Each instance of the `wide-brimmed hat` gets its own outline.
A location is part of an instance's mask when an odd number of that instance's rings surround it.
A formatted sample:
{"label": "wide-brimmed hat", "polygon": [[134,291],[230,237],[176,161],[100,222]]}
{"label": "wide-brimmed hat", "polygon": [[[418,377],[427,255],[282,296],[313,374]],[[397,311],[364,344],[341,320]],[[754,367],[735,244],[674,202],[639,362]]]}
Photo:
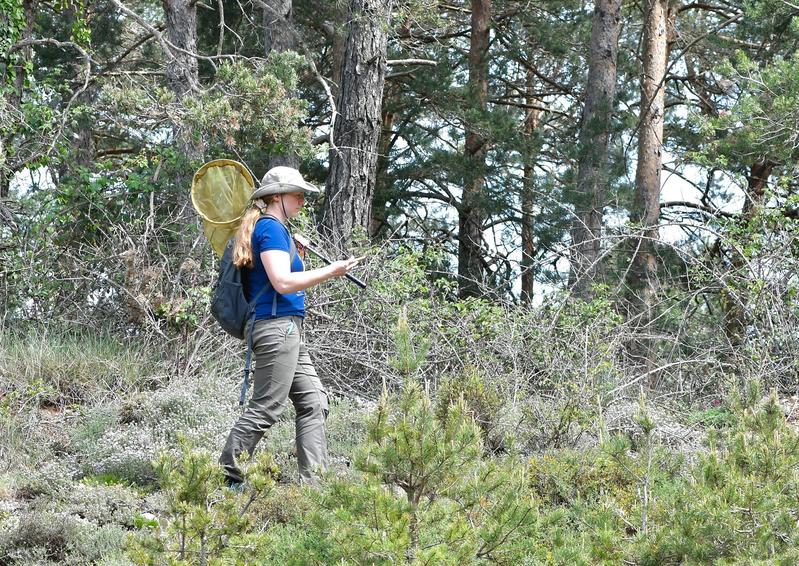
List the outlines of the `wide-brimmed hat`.
{"label": "wide-brimmed hat", "polygon": [[254,199],[263,197],[269,195],[299,192],[310,193],[319,193],[320,189],[306,182],[299,171],[293,168],[285,166],[277,166],[269,170],[263,177],[259,185],[254,191],[251,198]]}

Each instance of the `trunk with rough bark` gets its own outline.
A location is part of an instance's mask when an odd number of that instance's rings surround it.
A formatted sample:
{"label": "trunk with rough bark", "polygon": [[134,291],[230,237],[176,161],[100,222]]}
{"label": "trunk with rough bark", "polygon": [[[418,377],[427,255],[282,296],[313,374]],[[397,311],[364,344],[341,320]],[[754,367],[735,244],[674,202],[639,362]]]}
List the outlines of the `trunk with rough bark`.
{"label": "trunk with rough bark", "polygon": [[348,33],[334,133],[335,147],[330,148],[330,168],[326,188],[326,196],[321,213],[319,230],[334,246],[344,250],[357,229],[368,233],[371,216],[371,205],[374,192],[377,164],[377,144],[381,129],[381,110],[386,61],[388,4],[387,0],[351,0]]}
{"label": "trunk with rough bark", "polygon": [[[660,195],[664,124],[665,74],[667,67],[669,27],[670,23],[669,0],[645,0],[644,8],[643,52],[639,122],[638,127],[638,157],[635,181],[635,194],[631,218],[640,232],[633,242],[631,262],[627,280],[630,316],[636,317],[636,325],[643,329],[652,319],[652,310],[658,286],[657,275],[658,264],[655,243],[659,238]],[[633,357],[650,366],[652,361],[651,340],[642,339],[629,348]]]}
{"label": "trunk with rough bark", "polygon": [[371,208],[372,214],[369,232],[370,238],[374,239],[378,237],[386,225],[386,212],[385,208],[388,201],[390,187],[386,176],[388,168],[388,154],[391,149],[393,138],[393,127],[396,113],[384,109],[382,113],[382,125],[378,149],[376,180],[376,186]]}
{"label": "trunk with rough bark", "polygon": [[[272,53],[281,53],[296,49],[295,37],[290,28],[293,23],[293,9],[292,0],[264,0],[266,6],[263,10],[264,54],[266,58]],[[299,167],[299,158],[293,153],[270,155],[267,167],[269,169],[278,166]]]}
{"label": "trunk with rough bark", "polygon": [[334,19],[332,28],[331,63],[331,91],[335,100],[338,100],[341,90],[341,84],[347,45],[348,30],[347,26],[349,11],[345,2],[336,2],[334,9]]}
{"label": "trunk with rough bark", "polygon": [[534,75],[531,69],[527,72],[527,84],[528,94],[525,101],[529,107],[525,112],[524,130],[526,139],[523,165],[524,175],[521,199],[521,237],[522,241],[521,280],[521,298],[523,303],[531,305],[533,298],[535,277],[534,260],[536,252],[535,247],[534,216],[535,194],[535,163],[539,148],[533,142],[533,137],[539,125],[541,110],[536,107],[543,103],[533,96],[534,84]]}
{"label": "trunk with rough bark", "polygon": [[293,23],[293,9],[292,0],[264,0],[265,4],[272,9],[263,8],[263,23],[265,56],[269,56],[272,52],[280,53],[295,49],[294,36],[289,28]]}
{"label": "trunk with rough bark", "polygon": [[[169,86],[178,101],[199,90],[198,63],[196,57],[191,54],[197,54],[196,3],[192,0],[162,0],[166,21],[166,35],[169,42],[179,49],[170,48],[167,58],[165,70]],[[204,152],[203,141],[193,139],[191,129],[179,123],[175,128],[175,135],[179,149],[189,160],[202,160]]]}
{"label": "trunk with rough bark", "polygon": [[575,295],[589,301],[593,296],[591,288],[597,281],[602,233],[602,216],[606,198],[608,148],[610,133],[610,126],[615,97],[618,44],[620,25],[621,0],[597,0],[594,8],[589,56],[589,70],[586,88],[586,99],[579,134],[579,158],[575,197],[575,217],[571,230],[573,252],[569,283]]}
{"label": "trunk with rough bark", "polygon": [[[462,200],[458,208],[459,224],[459,248],[458,269],[459,293],[461,297],[479,296],[484,277],[483,236],[483,224],[484,214],[482,202],[485,188],[486,141],[477,130],[466,130],[465,152],[466,166]],[[469,93],[473,101],[472,107],[480,111],[485,111],[487,103],[488,81],[488,56],[491,19],[491,0],[471,0],[471,30],[468,60],[469,77],[468,81]]]}

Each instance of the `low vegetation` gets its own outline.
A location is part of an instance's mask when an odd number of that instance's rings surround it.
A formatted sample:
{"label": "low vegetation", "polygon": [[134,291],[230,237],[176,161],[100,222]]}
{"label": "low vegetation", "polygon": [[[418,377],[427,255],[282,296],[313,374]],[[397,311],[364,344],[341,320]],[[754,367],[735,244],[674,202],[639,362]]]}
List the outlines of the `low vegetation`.
{"label": "low vegetation", "polygon": [[[565,302],[532,310],[501,308],[479,301],[446,302],[420,297],[395,309],[389,298],[397,288],[378,289],[339,321],[337,338],[312,313],[307,337],[315,351],[373,336],[369,371],[364,357],[323,358],[320,373],[335,376],[347,370],[367,385],[358,396],[330,382],[334,400],[329,419],[332,466],[319,490],[297,485],[290,413],[272,429],[247,467],[246,489],[241,494],[226,489],[215,457],[237,413],[237,344],[220,343],[214,330],[198,325],[177,348],[195,352],[189,369],[174,371],[175,352],[153,350],[154,338],[148,333],[123,341],[106,334],[58,325],[5,328],[0,353],[3,469],[0,478],[0,562],[27,564],[534,564],[794,564],[799,558],[797,435],[792,400],[779,389],[766,390],[750,364],[737,373],[720,372],[709,387],[701,373],[682,394],[665,397],[619,363],[626,328],[605,302]],[[395,285],[424,286],[424,275],[412,254],[397,259]],[[229,356],[211,359],[199,353],[206,347],[225,348]],[[676,376],[664,369],[658,377],[667,383]],[[390,316],[368,318],[369,308]]]}

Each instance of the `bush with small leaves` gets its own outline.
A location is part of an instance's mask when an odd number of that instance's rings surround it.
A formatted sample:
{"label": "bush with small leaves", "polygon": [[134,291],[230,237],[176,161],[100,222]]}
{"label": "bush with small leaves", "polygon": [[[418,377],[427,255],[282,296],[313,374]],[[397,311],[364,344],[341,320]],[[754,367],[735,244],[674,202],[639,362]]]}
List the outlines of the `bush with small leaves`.
{"label": "bush with small leaves", "polygon": [[151,484],[155,478],[151,463],[156,454],[157,444],[150,431],[135,425],[123,425],[106,431],[95,443],[83,447],[81,457],[84,470],[87,475],[105,475],[117,478],[121,481],[142,485]]}
{"label": "bush with small leaves", "polygon": [[25,512],[11,520],[0,523],[0,562],[36,563],[40,560],[47,563],[66,563],[70,554],[70,545],[82,528],[82,524],[76,518],[63,514],[46,512]]}
{"label": "bush with small leaves", "polygon": [[[161,564],[164,560],[182,562],[204,564],[214,560],[224,560],[229,548],[240,548],[239,537],[246,538],[251,530],[252,514],[248,512],[256,498],[272,491],[279,471],[268,453],[262,452],[248,465],[244,465],[246,489],[240,492],[229,489],[225,484],[222,470],[207,451],[192,449],[187,441],[182,440],[181,454],[176,457],[171,451],[160,454],[154,465],[160,487],[166,495],[166,516],[162,518],[164,525],[154,529],[149,523],[142,523],[139,531],[128,539],[127,553],[136,564]],[[249,555],[247,561],[255,560],[257,556]]]}
{"label": "bush with small leaves", "polygon": [[488,561],[518,564],[527,553],[525,539],[535,530],[538,516],[534,503],[525,495],[524,468],[511,460],[499,463],[484,459],[480,431],[462,403],[452,406],[441,419],[428,396],[417,385],[410,383],[400,395],[383,398],[368,422],[367,438],[353,462],[360,475],[330,480],[320,496],[320,510],[309,521],[307,531],[314,532],[293,542],[294,553],[319,563],[391,564],[467,564]]}
{"label": "bush with small leaves", "polygon": [[155,476],[151,463],[158,452],[176,447],[181,436],[197,445],[213,449],[221,445],[235,417],[231,384],[212,374],[197,378],[175,378],[163,388],[151,393],[139,393],[123,405],[99,406],[89,409],[85,422],[73,433],[73,447],[87,475],[111,475],[125,481],[146,485],[154,482]]}

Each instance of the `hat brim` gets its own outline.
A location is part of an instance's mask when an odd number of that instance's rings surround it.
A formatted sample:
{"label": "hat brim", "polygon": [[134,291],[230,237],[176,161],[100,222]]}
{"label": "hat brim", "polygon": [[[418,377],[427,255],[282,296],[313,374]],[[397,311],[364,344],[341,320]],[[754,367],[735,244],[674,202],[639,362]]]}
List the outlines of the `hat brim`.
{"label": "hat brim", "polygon": [[315,194],[320,193],[320,189],[308,183],[296,184],[298,183],[271,183],[269,184],[259,186],[253,193],[251,198],[255,199],[265,196],[277,194],[283,194],[297,192],[303,192],[309,194]]}

